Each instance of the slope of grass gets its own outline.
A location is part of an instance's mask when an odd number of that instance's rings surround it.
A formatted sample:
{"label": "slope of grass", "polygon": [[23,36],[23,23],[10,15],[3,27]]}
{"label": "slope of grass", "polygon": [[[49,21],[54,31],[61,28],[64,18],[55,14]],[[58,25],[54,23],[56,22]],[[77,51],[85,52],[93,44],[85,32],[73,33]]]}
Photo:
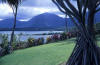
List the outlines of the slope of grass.
{"label": "slope of grass", "polygon": [[[11,54],[4,57],[0,59],[0,65],[58,65],[66,61],[67,61],[67,60],[69,57],[75,45],[75,38],[71,39],[70,39],[66,41],[59,42],[43,45],[39,46],[26,49],[22,50],[18,50]],[[98,41],[100,41],[100,38],[98,38]],[[100,42],[98,44],[100,47]]]}
{"label": "slope of grass", "polygon": [[98,35],[97,37],[97,41],[99,48],[100,46],[100,35]]}
{"label": "slope of grass", "polygon": [[70,40],[59,42],[48,44],[39,46],[26,49],[22,50],[18,50],[11,54],[4,57],[0,59],[0,65],[57,65],[61,63],[66,61],[66,57],[68,60],[68,56],[69,57],[71,53],[73,48],[74,48],[74,44],[75,45],[73,40],[75,39],[70,39]]}

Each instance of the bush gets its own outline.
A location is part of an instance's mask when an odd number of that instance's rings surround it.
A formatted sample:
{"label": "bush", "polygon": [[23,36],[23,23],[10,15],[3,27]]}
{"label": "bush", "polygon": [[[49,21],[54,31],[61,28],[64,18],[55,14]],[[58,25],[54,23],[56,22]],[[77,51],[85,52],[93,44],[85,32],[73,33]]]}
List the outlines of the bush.
{"label": "bush", "polygon": [[17,43],[18,44],[17,36],[15,35],[14,34],[12,46],[15,51],[16,48]]}
{"label": "bush", "polygon": [[51,38],[49,37],[46,39],[46,43],[50,43],[51,42]]}
{"label": "bush", "polygon": [[67,39],[67,34],[66,33],[62,33],[61,36],[61,40],[63,40]]}
{"label": "bush", "polygon": [[35,39],[33,38],[29,38],[28,41],[29,47],[34,46],[35,42]]}
{"label": "bush", "polygon": [[3,35],[3,34],[0,35],[1,39],[1,47],[4,48],[7,46],[8,46],[8,35],[6,34]]}
{"label": "bush", "polygon": [[28,47],[28,44],[25,42],[21,41],[16,45],[16,49],[23,49]]}
{"label": "bush", "polygon": [[0,49],[1,47],[0,54],[1,57],[7,54],[8,54],[8,47],[7,49],[8,43],[8,35],[6,34],[0,34],[1,40],[1,42]]}
{"label": "bush", "polygon": [[39,38],[37,42],[39,44],[37,45],[42,45],[44,42],[44,38]]}
{"label": "bush", "polygon": [[59,40],[58,35],[59,34],[54,34],[53,37],[53,41],[58,41]]}

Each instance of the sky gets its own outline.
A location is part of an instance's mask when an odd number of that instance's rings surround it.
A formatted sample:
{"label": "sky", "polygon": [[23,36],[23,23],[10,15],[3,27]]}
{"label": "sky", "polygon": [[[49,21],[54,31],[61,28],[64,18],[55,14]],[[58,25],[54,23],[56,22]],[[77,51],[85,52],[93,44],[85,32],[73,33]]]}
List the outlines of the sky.
{"label": "sky", "polygon": [[[49,13],[53,13],[61,17],[65,17],[65,15],[59,11],[55,4],[50,0],[23,0],[22,4],[19,6],[18,11],[17,19],[21,20],[22,21],[26,21],[37,15],[48,12]],[[11,8],[10,8],[8,4],[2,3],[0,3],[0,20],[5,19],[11,17],[13,17],[13,13],[11,12],[13,12]],[[74,3],[73,1],[72,3],[76,5],[75,1]]]}

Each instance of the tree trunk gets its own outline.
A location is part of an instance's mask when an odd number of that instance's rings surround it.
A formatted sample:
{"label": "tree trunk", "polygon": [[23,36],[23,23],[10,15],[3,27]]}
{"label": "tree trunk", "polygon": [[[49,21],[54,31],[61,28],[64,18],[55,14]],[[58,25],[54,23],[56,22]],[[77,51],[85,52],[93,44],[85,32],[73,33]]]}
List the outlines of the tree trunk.
{"label": "tree trunk", "polygon": [[89,11],[88,19],[87,28],[88,31],[92,39],[95,40],[95,36],[94,23],[94,18],[95,14],[93,10],[91,11]]}
{"label": "tree trunk", "polygon": [[14,24],[12,30],[10,41],[8,47],[9,45],[8,49],[9,47],[9,53],[12,53],[13,49],[12,45],[13,43],[14,34],[16,26],[16,22],[17,14],[17,6],[16,9],[14,16]]}

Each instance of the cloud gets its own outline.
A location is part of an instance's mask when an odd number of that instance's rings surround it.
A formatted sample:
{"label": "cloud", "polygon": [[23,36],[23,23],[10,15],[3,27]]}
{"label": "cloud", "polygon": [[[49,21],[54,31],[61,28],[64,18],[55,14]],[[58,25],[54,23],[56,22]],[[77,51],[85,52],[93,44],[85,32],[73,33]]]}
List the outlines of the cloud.
{"label": "cloud", "polygon": [[[30,18],[37,15],[48,12],[49,13],[55,13],[56,15],[61,14],[63,13],[59,13],[61,12],[57,9],[53,8],[48,7],[50,8],[44,7],[34,7],[26,6],[22,6],[24,7],[20,7],[18,11],[18,18],[26,18],[26,17],[29,18]],[[23,17],[23,16],[24,16],[24,17]]]}
{"label": "cloud", "polygon": [[19,14],[26,14],[26,16],[34,16],[44,13],[48,12],[49,13],[54,13],[58,15],[59,14],[63,15],[59,10],[54,8],[48,7],[35,7],[23,6],[24,7],[20,7],[19,10]]}
{"label": "cloud", "polygon": [[58,14],[60,15],[57,16],[64,18],[65,18],[65,15]]}
{"label": "cloud", "polygon": [[3,19],[0,19],[1,22]]}
{"label": "cloud", "polygon": [[4,16],[8,15],[12,13],[12,9],[8,6],[10,5],[4,4],[0,4],[0,13],[3,17]]}
{"label": "cloud", "polygon": [[[46,12],[53,13],[61,17],[65,17],[65,15],[59,11],[55,4],[50,0],[42,0],[44,1],[40,0],[23,0],[23,1],[18,10],[18,14],[17,18],[19,19],[23,19],[21,20],[26,19],[32,18],[32,17]],[[10,5],[4,4],[0,4],[0,20],[1,18],[12,17],[13,16],[12,9],[8,6]],[[76,3],[71,1],[75,6],[75,8],[77,4]]]}
{"label": "cloud", "polygon": [[59,10],[54,8],[50,8],[49,6],[49,8],[45,7],[20,7],[19,10],[21,11],[22,10],[32,14],[39,14],[47,12],[59,12]]}
{"label": "cloud", "polygon": [[23,7],[24,6],[28,6],[41,7],[57,7],[53,4],[52,0],[42,0],[44,1],[40,0],[32,0],[34,1],[30,0],[26,0],[22,2]]}
{"label": "cloud", "polygon": [[[25,6],[20,6],[18,10],[18,14],[17,18],[19,19],[23,19],[32,18],[32,17],[46,12],[58,14],[59,12],[59,10],[51,7],[39,7]],[[11,8],[10,9],[9,5],[5,4],[0,4],[0,18],[8,17],[12,17],[13,16],[13,12]],[[4,12],[4,13],[3,14],[3,12]]]}
{"label": "cloud", "polygon": [[26,18],[28,19],[19,19],[19,21],[26,22],[30,20],[30,18]]}
{"label": "cloud", "polygon": [[[47,12],[57,14],[59,16],[64,18],[66,16],[64,14],[59,11],[57,7],[52,1],[53,0],[42,0],[44,1],[40,0],[33,0],[35,1],[29,0],[25,0],[27,1],[24,1],[22,5],[25,6],[21,9],[24,9],[29,15],[31,12],[32,17],[33,16]],[[71,0],[71,2],[77,9],[77,5],[76,1],[73,1]]]}

